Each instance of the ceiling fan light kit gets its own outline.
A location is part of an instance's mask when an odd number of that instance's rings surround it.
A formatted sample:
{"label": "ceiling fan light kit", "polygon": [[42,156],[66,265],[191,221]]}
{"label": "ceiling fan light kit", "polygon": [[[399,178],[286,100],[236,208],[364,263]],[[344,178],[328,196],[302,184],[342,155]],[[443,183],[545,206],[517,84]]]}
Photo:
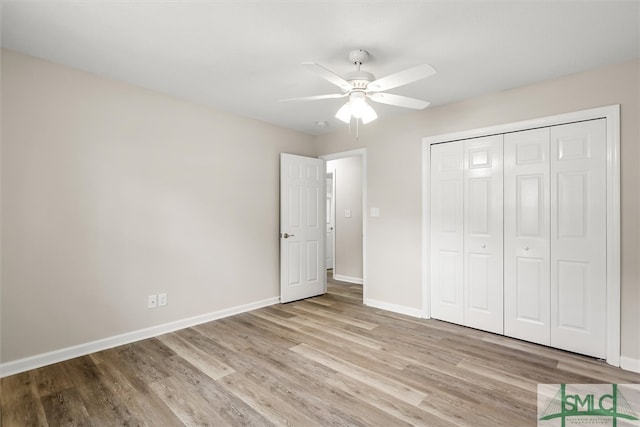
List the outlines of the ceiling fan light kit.
{"label": "ceiling fan light kit", "polygon": [[377,115],[375,111],[366,101],[366,96],[364,92],[354,92],[350,94],[350,100],[341,107],[336,114],[335,117],[348,124],[350,123],[352,117],[361,120],[364,125],[376,119]]}
{"label": "ceiling fan light kit", "polygon": [[343,77],[316,63],[306,62],[302,64],[315,72],[325,79],[341,89],[344,93],[285,99],[281,101],[306,101],[349,97],[348,101],[337,111],[335,117],[349,125],[354,117],[365,125],[378,117],[375,111],[367,101],[367,99],[379,103],[413,109],[423,109],[428,106],[429,102],[414,98],[381,92],[382,91],[408,84],[435,74],[436,70],[430,64],[424,64],[378,79],[372,74],[361,69],[361,65],[368,60],[369,54],[366,50],[358,49],[350,52],[349,60],[356,65],[357,69]]}

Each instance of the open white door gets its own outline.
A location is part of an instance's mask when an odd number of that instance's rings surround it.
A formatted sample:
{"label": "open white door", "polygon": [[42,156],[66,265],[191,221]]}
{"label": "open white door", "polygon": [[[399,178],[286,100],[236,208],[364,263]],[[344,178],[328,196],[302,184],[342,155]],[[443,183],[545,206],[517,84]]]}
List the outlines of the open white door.
{"label": "open white door", "polygon": [[307,298],[326,292],[326,281],[324,239],[326,233],[325,206],[325,185],[326,176],[323,160],[281,153],[280,196],[280,243],[281,293],[280,298],[282,303]]}

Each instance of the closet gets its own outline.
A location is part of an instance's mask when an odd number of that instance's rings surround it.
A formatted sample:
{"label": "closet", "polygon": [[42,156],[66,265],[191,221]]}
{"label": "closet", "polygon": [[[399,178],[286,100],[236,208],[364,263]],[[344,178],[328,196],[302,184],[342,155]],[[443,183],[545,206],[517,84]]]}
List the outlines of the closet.
{"label": "closet", "polygon": [[606,119],[598,119],[431,145],[430,157],[430,191],[431,317],[442,320],[597,357],[606,357],[607,290],[606,285]]}

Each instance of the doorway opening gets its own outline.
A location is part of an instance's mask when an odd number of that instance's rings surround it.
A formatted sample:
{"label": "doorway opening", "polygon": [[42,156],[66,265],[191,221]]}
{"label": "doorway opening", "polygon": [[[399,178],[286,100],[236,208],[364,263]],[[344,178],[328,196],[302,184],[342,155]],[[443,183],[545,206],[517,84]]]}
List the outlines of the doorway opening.
{"label": "doorway opening", "polygon": [[362,294],[363,302],[367,301],[366,284],[366,209],[367,205],[366,190],[366,149],[359,149],[320,156],[325,162],[327,183],[326,200],[327,204],[326,245],[326,255],[327,279],[334,282],[349,284],[362,285]]}

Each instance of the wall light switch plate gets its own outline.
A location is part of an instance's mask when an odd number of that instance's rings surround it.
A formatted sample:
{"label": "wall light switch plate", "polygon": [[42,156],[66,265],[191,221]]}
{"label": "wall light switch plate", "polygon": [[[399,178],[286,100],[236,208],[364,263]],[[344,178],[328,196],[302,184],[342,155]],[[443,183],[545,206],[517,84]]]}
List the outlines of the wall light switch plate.
{"label": "wall light switch plate", "polygon": [[349,209],[345,209],[344,214],[345,218],[351,218],[352,214],[351,216],[351,210]]}
{"label": "wall light switch plate", "polygon": [[370,210],[370,216],[373,217],[379,217],[379,208],[375,207],[372,207]]}
{"label": "wall light switch plate", "polygon": [[159,307],[166,306],[167,304],[167,293],[161,293],[159,294],[158,295],[158,305]]}

